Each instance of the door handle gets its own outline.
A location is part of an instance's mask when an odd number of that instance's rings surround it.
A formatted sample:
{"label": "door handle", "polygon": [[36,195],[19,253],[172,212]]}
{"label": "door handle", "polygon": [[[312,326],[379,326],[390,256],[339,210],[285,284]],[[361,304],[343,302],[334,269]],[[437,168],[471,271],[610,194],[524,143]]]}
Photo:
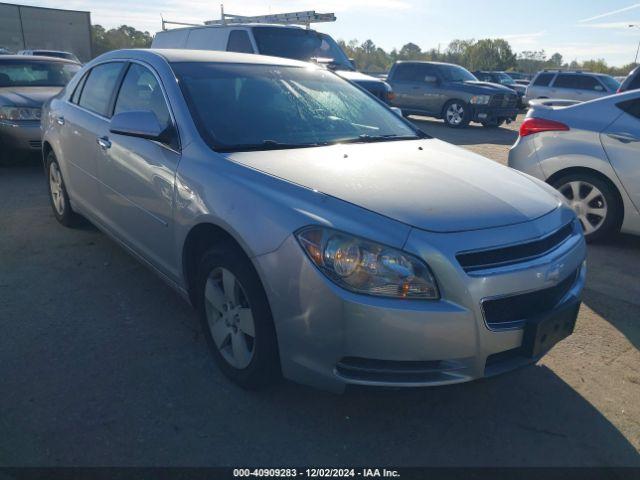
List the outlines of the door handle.
{"label": "door handle", "polygon": [[104,136],[102,137],[98,137],[97,140],[98,145],[99,145],[102,150],[106,150],[110,148],[111,146],[111,142],[108,137]]}
{"label": "door handle", "polygon": [[62,125],[61,126],[65,124],[65,120],[64,117],[60,116],[56,118],[56,123],[57,121],[58,125]]}
{"label": "door handle", "polygon": [[623,133],[608,133],[607,136],[611,138],[619,141],[626,144],[640,141],[640,139],[629,134]]}

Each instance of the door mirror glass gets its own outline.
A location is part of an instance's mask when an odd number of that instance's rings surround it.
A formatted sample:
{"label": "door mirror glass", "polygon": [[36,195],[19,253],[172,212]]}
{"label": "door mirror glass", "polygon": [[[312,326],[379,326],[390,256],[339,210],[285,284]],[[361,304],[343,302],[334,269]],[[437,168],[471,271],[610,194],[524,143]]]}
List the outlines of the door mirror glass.
{"label": "door mirror glass", "polygon": [[437,77],[436,77],[432,75],[426,75],[424,78],[424,82],[429,83],[437,83],[438,80]]}
{"label": "door mirror glass", "polygon": [[599,91],[604,91],[604,88],[602,86],[598,85],[596,85],[595,87],[594,85],[594,90]]}
{"label": "door mirror glass", "polygon": [[125,111],[127,112],[118,113],[112,117],[110,124],[110,132],[117,134],[161,141],[163,136],[164,130],[155,114],[150,111]]}

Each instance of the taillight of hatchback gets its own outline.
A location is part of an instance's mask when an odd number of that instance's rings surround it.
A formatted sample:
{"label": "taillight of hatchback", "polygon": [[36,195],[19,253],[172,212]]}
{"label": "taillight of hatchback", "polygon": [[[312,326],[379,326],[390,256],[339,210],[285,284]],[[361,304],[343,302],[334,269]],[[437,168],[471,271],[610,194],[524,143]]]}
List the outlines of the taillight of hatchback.
{"label": "taillight of hatchback", "polygon": [[559,131],[567,131],[571,129],[568,126],[562,123],[550,120],[532,117],[531,117],[524,120],[520,127],[519,134],[522,137],[542,132]]}

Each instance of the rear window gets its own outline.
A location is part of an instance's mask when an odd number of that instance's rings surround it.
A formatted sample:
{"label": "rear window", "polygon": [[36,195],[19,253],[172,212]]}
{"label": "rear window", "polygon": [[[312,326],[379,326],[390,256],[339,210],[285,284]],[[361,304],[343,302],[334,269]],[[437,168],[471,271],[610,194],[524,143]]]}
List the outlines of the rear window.
{"label": "rear window", "polygon": [[109,116],[110,104],[114,91],[117,82],[124,64],[119,62],[112,62],[99,65],[95,67],[91,70],[82,90],[81,96],[78,104],[83,107],[102,116]]}
{"label": "rear window", "polygon": [[253,53],[253,49],[248,33],[244,30],[234,30],[230,32],[227,47],[227,51],[233,52],[246,53]]}
{"label": "rear window", "polygon": [[550,73],[543,73],[539,75],[538,75],[533,83],[534,86],[540,86],[544,87],[549,86],[549,85],[551,81],[554,76],[554,74]]}
{"label": "rear window", "polygon": [[54,61],[50,62],[40,60],[28,61],[0,61],[0,87],[10,87],[65,86],[80,68],[79,65],[72,64]]}
{"label": "rear window", "polygon": [[640,98],[631,100],[619,103],[616,106],[625,112],[639,119],[640,119]]}

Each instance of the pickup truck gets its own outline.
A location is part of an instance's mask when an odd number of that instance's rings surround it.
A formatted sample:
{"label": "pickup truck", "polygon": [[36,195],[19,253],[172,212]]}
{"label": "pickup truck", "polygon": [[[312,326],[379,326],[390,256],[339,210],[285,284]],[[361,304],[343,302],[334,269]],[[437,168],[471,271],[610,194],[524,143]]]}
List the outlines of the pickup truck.
{"label": "pickup truck", "polygon": [[497,127],[515,120],[518,113],[518,96],[514,90],[500,85],[480,81],[466,69],[458,65],[435,62],[409,61],[398,61],[391,67],[387,80],[396,94],[391,106],[401,108],[403,115],[424,115],[443,119],[446,125],[455,128],[466,127],[471,121],[480,123],[486,127]]}

